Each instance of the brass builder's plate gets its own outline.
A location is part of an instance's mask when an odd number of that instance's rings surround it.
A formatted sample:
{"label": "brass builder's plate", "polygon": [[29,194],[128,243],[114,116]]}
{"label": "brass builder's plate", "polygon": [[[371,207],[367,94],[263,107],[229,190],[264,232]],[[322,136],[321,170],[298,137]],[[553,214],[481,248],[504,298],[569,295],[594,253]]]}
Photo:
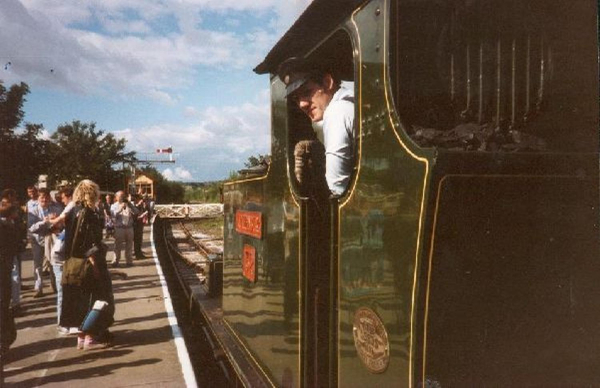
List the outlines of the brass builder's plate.
{"label": "brass builder's plate", "polygon": [[389,342],[387,332],[382,321],[374,311],[368,308],[362,307],[355,312],[353,324],[353,333],[355,346],[360,359],[369,371],[373,373],[382,373],[387,369],[389,362]]}

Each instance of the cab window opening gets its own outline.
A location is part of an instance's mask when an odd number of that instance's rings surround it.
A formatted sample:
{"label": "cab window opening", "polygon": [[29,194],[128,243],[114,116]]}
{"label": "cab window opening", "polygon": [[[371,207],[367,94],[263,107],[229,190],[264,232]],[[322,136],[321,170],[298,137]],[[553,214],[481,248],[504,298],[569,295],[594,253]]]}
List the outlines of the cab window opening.
{"label": "cab window opening", "polygon": [[305,58],[293,58],[280,65],[279,77],[286,85],[288,128],[288,161],[295,189],[300,196],[314,196],[326,198],[331,195],[342,196],[353,178],[356,162],[356,126],[354,122],[354,69],[352,43],[347,31],[339,30]]}

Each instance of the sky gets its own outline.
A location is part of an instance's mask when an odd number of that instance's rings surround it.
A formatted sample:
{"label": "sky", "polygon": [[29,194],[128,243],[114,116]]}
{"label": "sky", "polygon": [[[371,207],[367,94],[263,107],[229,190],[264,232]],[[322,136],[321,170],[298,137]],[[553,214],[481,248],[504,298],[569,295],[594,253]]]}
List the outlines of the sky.
{"label": "sky", "polygon": [[97,128],[127,140],[127,150],[136,151],[140,159],[160,159],[156,149],[173,147],[175,163],[154,164],[167,179],[175,181],[208,181],[228,178],[229,172],[241,169],[249,156],[270,153],[270,129],[269,80],[267,75],[257,75],[251,70],[261,62],[272,47],[312,0],[0,0],[0,77],[5,87],[25,81],[31,89],[24,107],[24,123],[43,124],[45,136],[50,136],[59,125],[78,120],[86,123],[95,122]]}

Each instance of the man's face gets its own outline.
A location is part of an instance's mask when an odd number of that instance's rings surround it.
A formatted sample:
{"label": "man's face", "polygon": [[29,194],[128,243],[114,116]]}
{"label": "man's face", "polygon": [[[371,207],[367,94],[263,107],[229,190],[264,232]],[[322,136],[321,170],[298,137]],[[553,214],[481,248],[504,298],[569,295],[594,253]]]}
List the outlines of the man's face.
{"label": "man's face", "polygon": [[37,195],[37,190],[35,189],[27,189],[27,194],[30,199],[36,199]]}
{"label": "man's face", "polygon": [[63,192],[61,195],[61,201],[66,207],[71,200],[72,199],[65,194]]}
{"label": "man's face", "polygon": [[7,198],[2,198],[1,201],[1,205],[4,207],[11,205],[11,201]]}
{"label": "man's face", "polygon": [[38,198],[38,202],[41,207],[43,208],[47,208],[50,202],[50,196],[45,194],[40,194]]}
{"label": "man's face", "polygon": [[312,122],[317,122],[323,119],[324,112],[333,97],[333,81],[331,76],[325,76],[322,84],[309,80],[290,96],[302,111],[309,117]]}

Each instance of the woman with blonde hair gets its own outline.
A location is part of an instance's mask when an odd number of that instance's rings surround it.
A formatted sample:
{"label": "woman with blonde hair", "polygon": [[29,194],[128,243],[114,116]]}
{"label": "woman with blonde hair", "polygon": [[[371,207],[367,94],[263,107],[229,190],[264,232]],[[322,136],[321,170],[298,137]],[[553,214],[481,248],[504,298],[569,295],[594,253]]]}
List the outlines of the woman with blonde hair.
{"label": "woman with blonde hair", "polygon": [[[59,218],[64,218],[66,227],[65,232],[65,259],[64,270],[61,283],[63,287],[63,298],[60,319],[60,327],[79,327],[81,331],[78,337],[77,349],[90,349],[108,346],[110,338],[108,327],[113,323],[114,307],[114,299],[112,293],[112,285],[106,262],[106,248],[102,241],[102,234],[103,228],[102,217],[96,205],[99,197],[99,186],[91,180],[81,180],[73,192],[73,200],[66,208]],[[86,272],[73,272],[70,268],[85,268],[71,265],[76,262],[85,264]],[[103,311],[101,315],[92,313],[94,309]]]}
{"label": "woman with blonde hair", "polygon": [[94,182],[88,179],[84,179],[77,185],[74,191],[73,196],[73,201],[78,202],[83,205],[91,208],[95,208],[99,195],[100,190],[98,185]]}

